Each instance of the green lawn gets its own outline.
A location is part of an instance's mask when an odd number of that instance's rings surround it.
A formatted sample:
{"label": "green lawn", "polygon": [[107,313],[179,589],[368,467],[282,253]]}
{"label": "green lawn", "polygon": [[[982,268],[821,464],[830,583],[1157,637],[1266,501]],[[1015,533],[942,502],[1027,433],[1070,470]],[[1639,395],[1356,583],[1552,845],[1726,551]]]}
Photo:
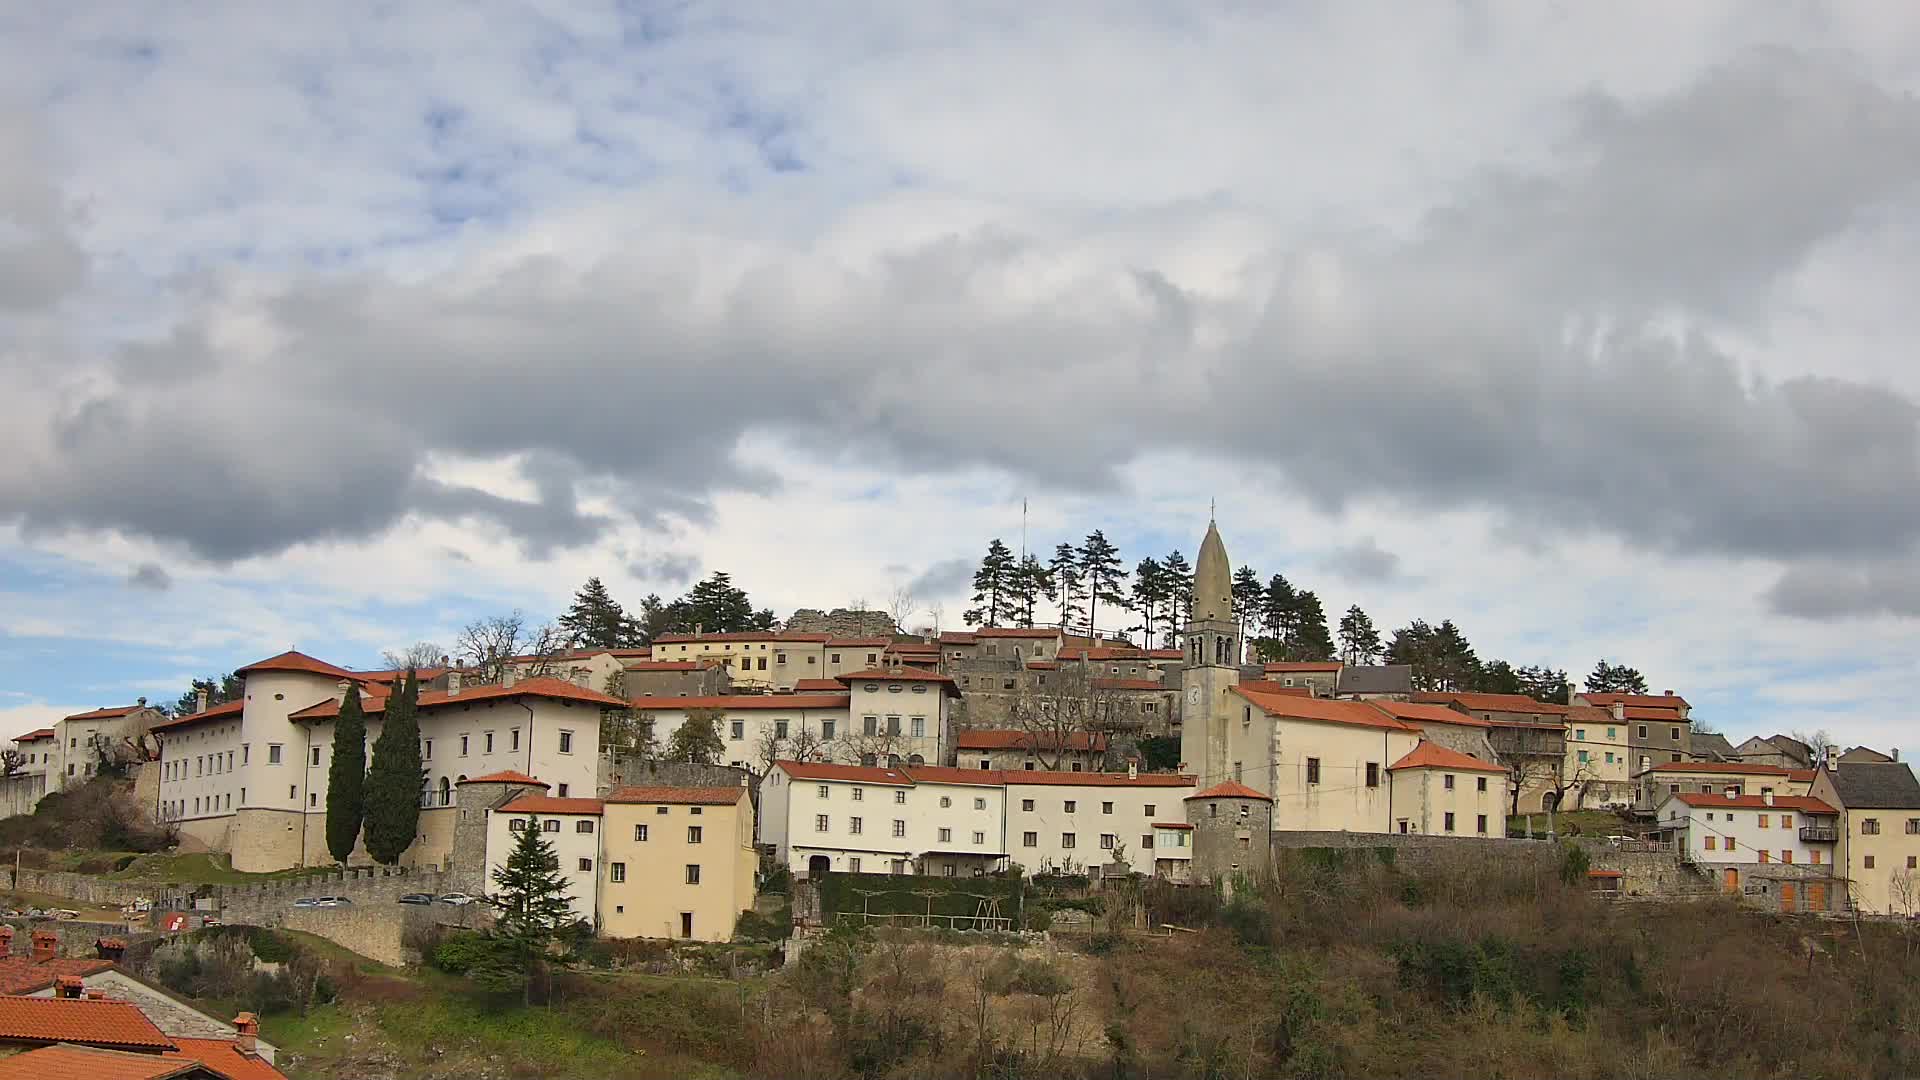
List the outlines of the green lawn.
{"label": "green lawn", "polygon": [[213,853],[172,854],[140,854],[126,869],[106,875],[113,880],[152,882],[158,884],[241,884],[294,877],[316,870],[287,870],[268,873],[249,873],[233,870],[229,855]]}
{"label": "green lawn", "polygon": [[[1583,810],[1554,814],[1554,824],[1560,835],[1581,835],[1591,837],[1602,837],[1623,833],[1625,823],[1612,811]],[[1531,815],[1532,825],[1536,835],[1544,836],[1547,828],[1547,816],[1543,813]],[[1528,815],[1519,815],[1508,818],[1508,826],[1510,830],[1527,828]]]}

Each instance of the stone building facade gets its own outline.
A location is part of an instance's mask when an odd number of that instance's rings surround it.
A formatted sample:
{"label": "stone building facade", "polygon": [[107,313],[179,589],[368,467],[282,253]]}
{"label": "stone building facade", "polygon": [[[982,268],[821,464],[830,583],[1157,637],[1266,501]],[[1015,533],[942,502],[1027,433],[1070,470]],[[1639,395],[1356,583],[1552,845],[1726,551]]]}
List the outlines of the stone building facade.
{"label": "stone building facade", "polygon": [[1191,879],[1200,882],[1225,882],[1240,874],[1256,881],[1264,879],[1271,871],[1272,799],[1241,784],[1229,781],[1202,790],[1185,800],[1186,823],[1192,826]]}

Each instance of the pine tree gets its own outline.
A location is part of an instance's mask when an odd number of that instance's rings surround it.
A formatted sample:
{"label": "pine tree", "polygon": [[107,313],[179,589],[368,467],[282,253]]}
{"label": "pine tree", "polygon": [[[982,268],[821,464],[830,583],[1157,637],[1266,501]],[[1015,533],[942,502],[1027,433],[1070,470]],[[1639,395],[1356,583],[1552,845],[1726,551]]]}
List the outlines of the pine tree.
{"label": "pine tree", "polygon": [[1033,554],[1027,554],[1015,569],[1013,576],[1012,595],[1018,625],[1031,629],[1036,623],[1038,605],[1041,599],[1052,596],[1053,586],[1051,573]]}
{"label": "pine tree", "polygon": [[1080,569],[1087,586],[1089,599],[1088,620],[1090,638],[1098,639],[1097,614],[1099,606],[1103,602],[1118,608],[1124,608],[1127,599],[1120,589],[1127,576],[1121,562],[1117,548],[1106,539],[1102,530],[1096,530],[1087,536],[1080,550]]}
{"label": "pine tree", "polygon": [[1143,648],[1152,648],[1156,618],[1164,614],[1172,599],[1165,572],[1159,560],[1150,556],[1141,560],[1136,567],[1132,592],[1133,608],[1142,616]]}
{"label": "pine tree", "polygon": [[366,726],[358,686],[350,683],[339,710],[334,729],[332,754],[329,767],[326,812],[326,836],[328,849],[336,861],[344,865],[349,861],[359,838],[365,814],[365,790],[367,767],[365,738]]}
{"label": "pine tree", "polygon": [[1281,574],[1275,574],[1268,584],[1264,601],[1262,627],[1265,636],[1279,643],[1282,648],[1290,647],[1295,643],[1298,599],[1295,589]]}
{"label": "pine tree", "polygon": [[1614,665],[1602,658],[1586,680],[1585,690],[1589,693],[1618,693],[1647,694],[1647,684],[1643,675],[1635,669],[1624,665]]}
{"label": "pine tree", "polygon": [[1242,565],[1233,575],[1230,592],[1234,614],[1238,623],[1240,636],[1243,641],[1247,639],[1249,630],[1260,625],[1265,609],[1263,591],[1256,571],[1250,565]]}
{"label": "pine tree", "polygon": [[612,597],[598,576],[590,577],[576,594],[570,609],[556,621],[567,634],[574,647],[611,649],[632,647],[639,644],[643,635],[639,626]]}
{"label": "pine tree", "polygon": [[725,748],[720,729],[720,713],[712,709],[690,709],[684,720],[669,738],[662,755],[665,760],[709,764],[717,764]]}
{"label": "pine tree", "polygon": [[1571,685],[1566,672],[1545,666],[1524,666],[1516,669],[1515,674],[1521,688],[1520,692],[1539,701],[1564,705],[1570,704]]}
{"label": "pine tree", "polygon": [[527,988],[534,965],[542,962],[550,942],[574,920],[565,877],[561,874],[554,846],[545,840],[536,817],[519,830],[506,862],[492,872],[493,890],[487,901],[498,910],[492,936],[508,965],[487,965],[473,973],[496,990],[506,989],[510,981]]}
{"label": "pine tree", "polygon": [[998,537],[990,541],[987,552],[973,578],[974,593],[972,599],[976,606],[963,613],[963,620],[970,624],[985,627],[996,627],[1013,621],[1017,611],[1014,601],[1015,574],[1019,567],[1012,552]]}
{"label": "pine tree", "polygon": [[1312,590],[1303,590],[1297,594],[1293,624],[1294,637],[1289,647],[1290,659],[1301,661],[1324,661],[1332,659],[1334,651],[1333,641],[1328,629],[1322,603]]}
{"label": "pine tree", "polygon": [[1177,643],[1177,633],[1191,620],[1193,583],[1193,569],[1177,548],[1162,560],[1162,568],[1172,600],[1169,629],[1166,640],[1167,645],[1171,647]]}
{"label": "pine tree", "polygon": [[205,679],[192,679],[188,690],[181,695],[169,711],[172,716],[181,717],[194,714],[199,709],[198,696],[204,689],[208,694],[208,707],[240,699],[244,691],[241,679],[231,672]]}
{"label": "pine tree", "polygon": [[1342,657],[1347,665],[1369,665],[1377,662],[1383,650],[1381,639],[1369,616],[1358,605],[1352,605],[1341,620],[1339,629]]}
{"label": "pine tree", "polygon": [[424,783],[419,731],[415,714],[418,692],[417,673],[409,671],[401,688],[388,698],[380,734],[373,747],[374,756],[365,787],[365,842],[370,855],[381,864],[394,865],[417,835],[421,793]]}
{"label": "pine tree", "polygon": [[1053,598],[1059,613],[1060,626],[1064,631],[1073,626],[1077,614],[1082,610],[1078,601],[1082,579],[1080,567],[1079,554],[1073,546],[1064,542],[1057,545],[1053,558],[1047,566],[1055,589]]}

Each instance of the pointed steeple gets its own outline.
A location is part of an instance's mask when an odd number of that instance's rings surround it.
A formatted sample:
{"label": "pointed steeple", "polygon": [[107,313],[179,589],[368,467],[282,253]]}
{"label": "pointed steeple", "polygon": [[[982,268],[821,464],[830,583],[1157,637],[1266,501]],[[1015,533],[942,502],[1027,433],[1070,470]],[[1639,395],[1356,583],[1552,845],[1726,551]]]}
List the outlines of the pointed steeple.
{"label": "pointed steeple", "polygon": [[1210,521],[1199,552],[1194,575],[1192,618],[1195,622],[1209,620],[1232,621],[1231,568],[1224,545],[1214,522]]}

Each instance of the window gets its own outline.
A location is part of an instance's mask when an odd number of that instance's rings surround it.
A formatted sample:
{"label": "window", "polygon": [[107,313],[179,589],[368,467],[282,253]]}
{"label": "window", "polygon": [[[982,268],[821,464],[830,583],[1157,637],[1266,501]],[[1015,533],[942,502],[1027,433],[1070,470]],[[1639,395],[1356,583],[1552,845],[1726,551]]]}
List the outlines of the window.
{"label": "window", "polygon": [[821,741],[830,742],[834,740],[836,731],[836,721],[832,719],[823,719],[821,722]]}
{"label": "window", "polygon": [[1022,842],[1024,847],[1030,848],[1037,847],[1037,832],[1029,831],[1023,833]]}
{"label": "window", "polygon": [[1143,834],[1141,838],[1141,849],[1151,851],[1154,846],[1154,837],[1150,834]]}
{"label": "window", "polygon": [[729,739],[736,740],[742,740],[744,737],[744,721],[738,719],[730,721]]}
{"label": "window", "polygon": [[289,793],[288,798],[292,799],[296,798],[296,785],[289,785]]}
{"label": "window", "polygon": [[242,765],[248,764],[250,760],[250,744],[243,744],[241,748]]}
{"label": "window", "polygon": [[1065,849],[1074,849],[1076,837],[1074,833],[1062,833],[1061,847]]}
{"label": "window", "polygon": [[510,749],[517,751],[520,747],[520,729],[514,728],[510,730]]}
{"label": "window", "polygon": [[1710,851],[1717,850],[1717,838],[1712,835],[1707,835],[1704,840],[1704,849]]}
{"label": "window", "polygon": [[1916,869],[1920,869],[1920,858],[1913,855],[1908,855],[1906,862],[1906,868],[1910,870]]}
{"label": "window", "polygon": [[925,736],[926,718],[922,716],[916,716],[911,718],[910,725],[910,735],[917,738]]}
{"label": "window", "polygon": [[430,739],[423,740],[422,759],[426,760],[431,758],[433,741]]}
{"label": "window", "polygon": [[851,801],[864,801],[864,789],[856,787],[851,790]]}
{"label": "window", "polygon": [[1793,864],[1793,852],[1789,849],[1782,849],[1780,853],[1780,862],[1784,864]]}
{"label": "window", "polygon": [[563,754],[571,754],[573,747],[573,731],[563,730],[559,732],[558,751]]}
{"label": "window", "polygon": [[1448,812],[1444,814],[1444,831],[1451,833],[1455,831],[1455,816],[1453,812]]}
{"label": "window", "polygon": [[664,806],[656,806],[655,811],[656,815],[661,816],[667,815],[669,812],[669,807],[662,805]]}
{"label": "window", "polygon": [[1764,849],[1760,849],[1758,852],[1759,860],[1762,864],[1771,862],[1770,854],[1771,853]]}
{"label": "window", "polygon": [[1589,751],[1585,749],[1581,749],[1577,751],[1577,760],[1581,763],[1587,763],[1589,760]]}
{"label": "window", "polygon": [[1646,725],[1638,725],[1638,737],[1643,740],[1647,738],[1648,734],[1648,729]]}
{"label": "window", "polygon": [[1113,850],[1117,842],[1117,837],[1113,834],[1106,834],[1102,833],[1100,840],[1100,845],[1102,850]]}
{"label": "window", "polygon": [[281,744],[269,744],[269,764],[280,764],[282,759],[282,748]]}
{"label": "window", "polygon": [[1379,786],[1379,763],[1375,762],[1367,762],[1365,768],[1365,785],[1370,788]]}
{"label": "window", "polygon": [[1321,778],[1320,758],[1310,756],[1307,760],[1307,784],[1320,784]]}
{"label": "window", "polygon": [[1476,788],[1477,792],[1483,793],[1488,790],[1488,781],[1485,775],[1477,778]]}
{"label": "window", "polygon": [[892,836],[896,838],[903,838],[906,834],[906,822],[901,819],[894,819],[892,823]]}
{"label": "window", "polygon": [[893,792],[894,798],[893,802],[897,805],[904,805],[906,802],[906,792],[903,790],[897,790]]}
{"label": "window", "polygon": [[829,831],[829,816],[825,814],[820,814],[815,816],[815,832],[825,832]]}
{"label": "window", "polygon": [[856,855],[848,858],[848,868],[850,873],[860,873],[862,866],[862,859]]}
{"label": "window", "polygon": [[1765,829],[1769,827],[1769,814],[1758,814],[1758,828]]}
{"label": "window", "polygon": [[974,831],[972,834],[972,843],[975,845],[983,845],[985,842],[985,833],[982,831]]}
{"label": "window", "polygon": [[1575,737],[1576,741],[1586,741],[1586,735],[1584,729],[1575,729]]}
{"label": "window", "polygon": [[830,796],[830,786],[822,784],[816,786],[816,797],[820,799],[828,799]]}
{"label": "window", "polygon": [[317,807],[317,793],[313,792],[309,792],[309,807],[312,808]]}
{"label": "window", "polygon": [[1860,831],[1862,835],[1876,835],[1880,834],[1880,825],[1877,818],[1866,818],[1861,820]]}
{"label": "window", "polygon": [[609,864],[609,878],[612,883],[623,883],[626,879],[626,865],[622,862],[614,862]]}
{"label": "window", "polygon": [[1151,818],[1156,815],[1156,804],[1144,804],[1144,816]]}
{"label": "window", "polygon": [[788,737],[789,721],[783,719],[775,721],[775,735],[776,739],[784,740]]}
{"label": "window", "polygon": [[560,783],[557,788],[557,796],[561,798],[568,798],[569,785],[565,783]]}
{"label": "window", "polygon": [[[310,755],[310,764],[317,767],[321,762],[321,748],[317,746],[311,748]],[[218,765],[218,759],[216,756],[216,765]]]}
{"label": "window", "polygon": [[849,830],[852,835],[861,835],[863,832],[863,819],[860,817],[851,817],[849,820]]}
{"label": "window", "polygon": [[1477,832],[1482,835],[1486,835],[1488,831],[1487,816],[1483,814],[1477,816]]}
{"label": "window", "polygon": [[1670,739],[1677,742],[1680,738],[1680,730],[1677,726],[1670,730]]}
{"label": "window", "polygon": [[1905,820],[1905,834],[1912,835],[1920,834],[1920,818],[1910,818]]}
{"label": "window", "polygon": [[987,802],[985,798],[978,797],[973,800],[974,804],[975,811],[982,811],[987,809]]}
{"label": "window", "polygon": [[581,820],[576,823],[576,834],[592,834],[595,830],[595,823],[590,820]]}
{"label": "window", "polygon": [[1789,814],[1782,814],[1779,818],[1779,827],[1783,829],[1791,829],[1793,826],[1793,817]]}
{"label": "window", "polygon": [[494,752],[494,733],[490,731],[483,733],[483,754],[491,754]]}
{"label": "window", "polygon": [[635,842],[645,842],[649,840],[648,832],[649,826],[644,823],[639,823],[634,826],[634,838]]}
{"label": "window", "polygon": [[560,829],[560,822],[557,818],[541,822],[541,832],[559,833]]}
{"label": "window", "polygon": [[464,734],[460,736],[460,756],[464,757],[469,755],[469,750],[470,736]]}
{"label": "window", "polygon": [[1450,791],[1455,789],[1455,774],[1443,774],[1443,788]]}
{"label": "window", "polygon": [[938,831],[938,842],[943,843],[951,843],[951,828],[940,828]]}
{"label": "window", "polygon": [[901,735],[902,730],[901,725],[901,717],[897,716],[888,716],[886,719],[886,731],[888,735],[897,736]]}
{"label": "window", "polygon": [[593,859],[584,857],[577,860],[577,870],[580,872],[590,872],[593,868]]}
{"label": "window", "polygon": [[942,795],[939,800],[939,804],[941,808],[951,808],[951,797]]}
{"label": "window", "polygon": [[1810,862],[1814,865],[1822,865],[1822,852],[1817,849],[1810,850]]}
{"label": "window", "polygon": [[[699,864],[685,864],[685,884],[692,885],[700,885],[700,872],[701,868]],[[682,913],[683,927],[690,921],[690,915]]]}
{"label": "window", "polygon": [[1033,812],[1035,808],[1035,800],[1031,799],[1023,799],[1021,807],[1023,812]]}
{"label": "window", "polygon": [[1114,803],[1110,801],[1102,802],[1102,814],[1111,815],[1114,811]]}
{"label": "window", "polygon": [[699,816],[703,813],[703,808],[699,806],[692,806],[689,810],[689,814],[695,816]]}
{"label": "window", "polygon": [[841,663],[841,653],[831,653],[830,663],[837,665]]}
{"label": "window", "polygon": [[757,670],[763,671],[767,670],[767,657],[759,657],[757,663]]}
{"label": "window", "polygon": [[956,868],[954,864],[950,863],[946,863],[942,865],[942,876],[951,878],[956,876]]}
{"label": "window", "polygon": [[1063,800],[1063,806],[1064,812],[1071,814],[1076,812],[1077,808],[1077,800]]}
{"label": "window", "polygon": [[1875,855],[1868,854],[1863,856],[1863,867],[1870,870],[1875,868]]}

